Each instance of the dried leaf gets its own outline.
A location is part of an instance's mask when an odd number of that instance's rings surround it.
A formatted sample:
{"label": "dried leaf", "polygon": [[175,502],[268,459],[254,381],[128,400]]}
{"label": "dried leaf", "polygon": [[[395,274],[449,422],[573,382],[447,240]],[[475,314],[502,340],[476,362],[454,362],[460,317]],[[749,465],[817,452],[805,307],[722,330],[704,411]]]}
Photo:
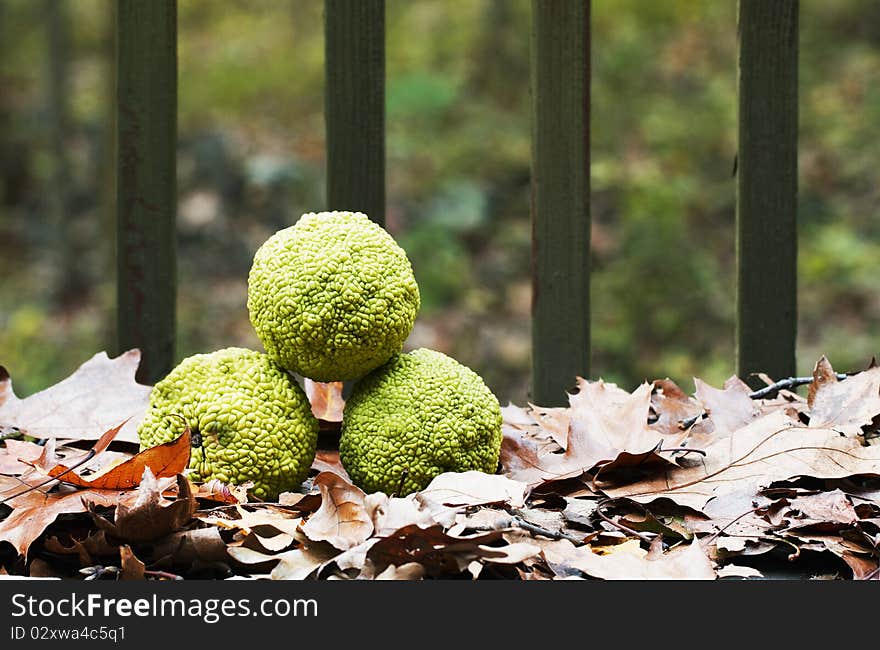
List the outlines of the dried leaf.
{"label": "dried leaf", "polygon": [[513,507],[521,507],[525,504],[526,484],[500,475],[492,475],[477,471],[468,471],[464,472],[446,472],[436,477],[416,496],[421,502],[453,507],[460,506],[471,506],[500,503]]}
{"label": "dried leaf", "polygon": [[752,567],[729,564],[715,571],[718,578],[730,578],[734,577],[743,578],[764,578],[763,574],[758,570]]}
{"label": "dried leaf", "polygon": [[752,389],[736,376],[732,376],[724,384],[722,389],[715,388],[695,377],[696,392],[695,396],[707,413],[709,418],[714,425],[716,439],[728,435],[749,424],[761,414],[760,404],[749,397]]}
{"label": "dried leaf", "polygon": [[502,447],[502,463],[507,477],[533,485],[578,476],[600,465],[611,463],[628,454],[630,459],[642,462],[649,456],[657,462],[666,464],[668,460],[654,453],[661,443],[674,448],[687,433],[681,432],[671,439],[665,439],[661,433],[648,425],[652,385],[645,383],[632,394],[604,381],[590,382],[579,378],[577,394],[569,396],[571,407],[571,422],[568,446],[564,454],[541,453],[537,445],[522,436],[521,432],[507,427]]}
{"label": "dried leaf", "polygon": [[403,497],[390,497],[380,492],[366,495],[364,505],[373,523],[374,530],[373,534],[377,537],[384,537],[392,534],[400,529],[413,524],[423,527],[429,527],[438,523],[428,507],[413,494]]}
{"label": "dried leaf", "polygon": [[342,395],[343,391],[343,382],[335,382],[325,383],[317,382],[305,377],[304,388],[310,402],[312,412],[317,419],[335,423],[342,422],[343,413],[345,402]]}
{"label": "dried leaf", "polygon": [[716,576],[710,560],[696,540],[689,545],[675,548],[657,557],[643,556],[629,552],[618,552],[602,555],[592,552],[589,547],[575,547],[565,540],[561,540],[555,547],[544,547],[544,556],[551,565],[562,565],[572,567],[592,577],[609,580],[714,580]]}
{"label": "dried leaf", "polygon": [[16,398],[12,389],[11,380],[4,369],[0,374],[0,426],[14,427],[36,438],[56,437],[60,439],[93,440],[100,438],[103,433],[123,422],[127,422],[118,435],[117,440],[138,444],[137,426],[146,411],[151,387],[139,384],[135,381],[135,374],[141,358],[140,351],[135,348],[111,360],[105,352],[98,353],[78,368],[72,375],[51,387],[23,399]]}
{"label": "dried leaf", "polygon": [[0,450],[0,474],[13,475],[20,475],[33,469],[32,466],[40,457],[44,451],[44,447],[31,442],[14,440],[10,439],[5,442],[5,449]]}
{"label": "dried leaf", "polygon": [[818,385],[814,374],[815,393],[810,414],[810,427],[836,429],[849,436],[858,436],[862,431],[862,426],[871,424],[873,419],[880,414],[880,367],[876,367],[847,378],[845,381],[824,381]]}
{"label": "dried leaf", "polygon": [[137,498],[131,506],[121,503],[116,508],[113,523],[96,513],[94,508],[89,504],[89,510],[97,526],[116,538],[132,542],[144,542],[164,537],[180,529],[191,521],[197,505],[188,480],[181,475],[177,476],[178,498],[169,504],[165,503],[159,481],[152,473],[149,467],[145,467]]}
{"label": "dried leaf", "polygon": [[344,468],[340,460],[338,451],[322,450],[317,450],[313,463],[310,468],[319,472],[332,472],[343,478],[347,482],[351,483],[351,479],[347,472]]}
{"label": "dried leaf", "polygon": [[120,547],[120,561],[121,563],[120,580],[143,580],[145,577],[145,566],[143,562],[136,557],[134,553],[128,545],[124,545]]}
{"label": "dried leaf", "polygon": [[107,472],[86,480],[74,473],[66,465],[58,465],[49,471],[49,475],[69,484],[92,489],[119,490],[128,489],[138,485],[146,469],[150,469],[156,478],[172,477],[183,472],[189,465],[191,449],[191,435],[188,427],[177,439],[142,451],[121,464],[114,466]]}
{"label": "dried leaf", "polygon": [[844,437],[832,430],[804,427],[781,411],[773,411],[739,430],[732,436],[720,439],[707,448],[705,459],[685,467],[669,468],[646,479],[626,485],[596,485],[608,496],[630,498],[645,504],[660,498],[667,498],[680,505],[700,511],[711,498],[725,494],[802,476],[824,479],[844,478],[857,474],[880,475],[880,446],[863,447],[854,439]]}
{"label": "dried leaf", "polygon": [[812,373],[813,379],[808,388],[808,397],[807,401],[809,409],[813,409],[816,396],[819,390],[828,384],[835,383],[838,381],[834,370],[827,358],[823,354],[815,365]]}
{"label": "dried leaf", "polygon": [[134,501],[138,494],[134,491],[116,493],[108,491],[89,491],[63,486],[56,491],[46,494],[39,491],[32,491],[10,500],[6,503],[14,509],[0,524],[0,541],[6,541],[13,545],[20,555],[26,556],[30,546],[59,515],[86,512],[85,498],[92,504],[110,507],[127,500]]}
{"label": "dried leaf", "polygon": [[349,549],[365,541],[373,532],[373,523],[364,503],[365,493],[335,473],[323,472],[315,478],[314,485],[320,489],[322,500],[321,507],[308,520],[302,528],[304,534],[313,541],[325,541],[341,550]]}

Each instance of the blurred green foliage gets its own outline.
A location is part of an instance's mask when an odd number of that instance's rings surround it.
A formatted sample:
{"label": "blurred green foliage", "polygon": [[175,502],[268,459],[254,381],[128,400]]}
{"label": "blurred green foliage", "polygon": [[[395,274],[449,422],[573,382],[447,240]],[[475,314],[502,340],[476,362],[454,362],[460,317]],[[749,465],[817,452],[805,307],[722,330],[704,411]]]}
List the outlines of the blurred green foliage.
{"label": "blurred green foliage", "polygon": [[[630,387],[641,380],[668,375],[689,389],[692,375],[717,383],[733,373],[734,261],[734,159],[736,144],[736,3],[701,0],[593,0],[592,149],[594,374]],[[410,254],[423,292],[424,310],[410,343],[440,348],[482,373],[503,402],[527,400],[529,352],[529,2],[525,0],[389,0],[387,53],[388,227]],[[179,1],[180,76],[179,221],[180,279],[178,357],[231,345],[258,346],[245,311],[246,276],[252,254],[265,238],[306,211],[323,209],[323,4],[317,0],[254,0],[219,3],[203,0]],[[63,215],[53,214],[53,120],[50,108],[44,2],[0,0],[0,361],[9,369],[21,395],[63,378],[98,349],[113,349],[112,165],[110,156],[112,72],[111,0],[62,1],[70,28],[68,102],[64,140],[71,167],[70,199]],[[880,247],[880,189],[876,141],[880,140],[880,4],[858,0],[805,0],[801,3],[799,372],[806,372],[823,352],[843,371],[862,367],[877,350],[874,326],[880,318],[880,296],[872,275]],[[85,276],[74,300],[60,300],[54,288],[74,262]]]}

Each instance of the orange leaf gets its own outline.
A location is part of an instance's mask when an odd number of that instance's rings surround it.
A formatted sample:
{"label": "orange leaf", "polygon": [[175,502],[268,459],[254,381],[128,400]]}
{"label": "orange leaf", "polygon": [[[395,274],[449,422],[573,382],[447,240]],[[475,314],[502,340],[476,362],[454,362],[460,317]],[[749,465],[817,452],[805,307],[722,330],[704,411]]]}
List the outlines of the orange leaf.
{"label": "orange leaf", "polygon": [[133,488],[139,485],[145,469],[149,467],[156,478],[171,477],[183,472],[189,465],[191,449],[191,433],[188,427],[176,440],[142,451],[128,460],[91,480],[87,480],[72,472],[70,468],[60,464],[48,471],[50,476],[69,484],[87,488],[116,490]]}

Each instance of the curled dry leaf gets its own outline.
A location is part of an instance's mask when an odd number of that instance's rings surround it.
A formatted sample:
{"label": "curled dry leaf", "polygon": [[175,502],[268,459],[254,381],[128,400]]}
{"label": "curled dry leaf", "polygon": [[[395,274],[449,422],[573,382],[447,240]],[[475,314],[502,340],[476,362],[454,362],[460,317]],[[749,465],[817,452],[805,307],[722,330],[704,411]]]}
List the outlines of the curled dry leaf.
{"label": "curled dry leaf", "polygon": [[179,530],[191,521],[197,505],[188,480],[181,475],[177,476],[178,497],[168,505],[162,495],[163,490],[159,482],[147,466],[144,471],[135,502],[129,506],[123,503],[117,505],[112,523],[96,512],[90,503],[88,508],[96,525],[115,538],[132,542],[144,542],[164,537]]}
{"label": "curled dry leaf", "polygon": [[238,562],[244,565],[259,565],[269,563],[276,563],[271,573],[271,579],[276,580],[303,580],[309,577],[323,565],[337,556],[340,552],[328,544],[319,543],[309,545],[274,555],[265,554],[243,547],[230,547],[228,551],[229,555]]}
{"label": "curled dry leaf", "polygon": [[380,492],[366,495],[364,505],[373,523],[374,530],[373,534],[377,537],[386,537],[407,526],[415,524],[421,527],[428,527],[438,523],[431,511],[431,509],[417,499],[416,495],[409,495],[405,497],[390,497]]}
{"label": "curled dry leaf", "polygon": [[128,545],[124,545],[119,548],[120,554],[120,580],[143,580],[145,577],[145,564],[139,560]]}
{"label": "curled dry leaf", "polygon": [[139,350],[133,349],[111,360],[105,352],[100,352],[83,364],[70,376],[49,388],[23,399],[16,398],[8,373],[0,366],[0,427],[14,427],[36,438],[55,437],[59,439],[94,440],[113,427],[126,422],[117,440],[138,444],[137,425],[146,411],[151,387],[136,383],[135,376],[141,357]]}
{"label": "curled dry leaf", "polygon": [[364,503],[365,493],[335,473],[323,472],[315,478],[314,485],[320,489],[322,499],[321,506],[308,520],[302,528],[303,533],[312,541],[324,541],[341,550],[349,549],[365,541],[373,532],[373,523]]}

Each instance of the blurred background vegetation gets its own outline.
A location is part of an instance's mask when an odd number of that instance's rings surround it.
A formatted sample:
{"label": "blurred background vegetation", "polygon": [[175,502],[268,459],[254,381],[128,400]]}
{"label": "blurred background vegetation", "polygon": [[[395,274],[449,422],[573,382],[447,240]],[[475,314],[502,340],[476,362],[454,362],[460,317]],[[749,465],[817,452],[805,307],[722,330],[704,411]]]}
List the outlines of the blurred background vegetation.
{"label": "blurred background vegetation", "polygon": [[[732,0],[593,0],[593,374],[630,388],[644,379],[669,376],[690,390],[692,375],[717,383],[734,373],[734,160],[736,127],[736,3]],[[528,67],[530,4],[527,0],[389,0],[387,7],[388,228],[410,254],[422,292],[423,311],[408,344],[444,350],[483,374],[503,403],[528,399],[530,268]],[[112,98],[113,0],[0,0],[0,362],[10,370],[20,396],[42,388],[66,376],[96,351],[114,349]],[[306,211],[321,211],[324,192],[322,3],[318,0],[179,0],[179,358],[231,345],[260,347],[246,317],[246,278],[253,253],[262,241]],[[871,0],[801,0],[799,372],[806,373],[822,352],[841,370],[860,369],[875,352],[880,300],[874,265],[880,257],[880,188],[877,151],[880,140],[880,4]]]}

